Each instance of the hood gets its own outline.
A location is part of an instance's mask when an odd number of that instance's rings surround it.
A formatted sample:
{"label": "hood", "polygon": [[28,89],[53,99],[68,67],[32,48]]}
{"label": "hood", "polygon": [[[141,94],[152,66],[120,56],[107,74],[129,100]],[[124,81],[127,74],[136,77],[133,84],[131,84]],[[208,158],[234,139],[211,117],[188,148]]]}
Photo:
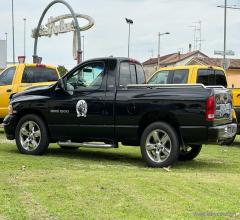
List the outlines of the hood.
{"label": "hood", "polygon": [[22,92],[17,93],[11,96],[10,98],[11,100],[14,99],[24,96],[33,95],[43,95],[47,93],[49,93],[47,92],[53,88],[53,85],[49,85],[51,86],[38,86],[29,88],[26,90]]}

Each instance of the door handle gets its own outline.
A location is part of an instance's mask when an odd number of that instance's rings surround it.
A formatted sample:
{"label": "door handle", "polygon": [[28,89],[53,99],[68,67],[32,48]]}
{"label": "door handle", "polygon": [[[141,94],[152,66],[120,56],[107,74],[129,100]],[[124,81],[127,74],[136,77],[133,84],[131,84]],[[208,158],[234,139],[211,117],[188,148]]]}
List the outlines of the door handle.
{"label": "door handle", "polygon": [[13,91],[11,89],[7,89],[7,90],[5,91],[9,93]]}

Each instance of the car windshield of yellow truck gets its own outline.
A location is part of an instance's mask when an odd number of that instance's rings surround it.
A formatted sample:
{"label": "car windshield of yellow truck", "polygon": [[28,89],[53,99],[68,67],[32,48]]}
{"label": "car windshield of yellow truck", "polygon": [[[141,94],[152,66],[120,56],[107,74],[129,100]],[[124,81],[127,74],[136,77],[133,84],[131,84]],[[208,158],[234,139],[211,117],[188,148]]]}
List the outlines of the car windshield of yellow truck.
{"label": "car windshield of yellow truck", "polygon": [[13,78],[15,73],[15,67],[10,67],[12,68],[9,68],[2,72],[0,76],[0,86],[3,85],[11,85],[12,83]]}

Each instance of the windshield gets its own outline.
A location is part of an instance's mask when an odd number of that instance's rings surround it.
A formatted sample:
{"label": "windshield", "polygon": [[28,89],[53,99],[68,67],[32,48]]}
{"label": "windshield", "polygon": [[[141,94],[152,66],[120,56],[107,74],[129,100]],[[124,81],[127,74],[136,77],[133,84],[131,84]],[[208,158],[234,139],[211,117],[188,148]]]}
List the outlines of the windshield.
{"label": "windshield", "polygon": [[160,71],[156,73],[155,73],[152,78],[148,81],[148,84],[167,84],[169,75],[169,71]]}

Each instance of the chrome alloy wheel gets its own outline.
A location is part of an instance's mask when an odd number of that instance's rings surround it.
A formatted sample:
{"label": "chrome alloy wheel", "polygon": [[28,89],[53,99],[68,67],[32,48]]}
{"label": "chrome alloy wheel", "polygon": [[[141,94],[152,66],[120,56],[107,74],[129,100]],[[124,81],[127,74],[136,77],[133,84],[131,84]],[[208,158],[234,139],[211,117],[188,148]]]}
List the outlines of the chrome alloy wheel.
{"label": "chrome alloy wheel", "polygon": [[33,151],[39,146],[41,139],[41,132],[39,126],[33,121],[27,121],[21,126],[19,134],[20,138],[20,141],[23,148],[28,151]]}
{"label": "chrome alloy wheel", "polygon": [[165,131],[158,129],[154,130],[147,136],[147,137],[145,145],[146,151],[148,155],[151,160],[158,163],[167,160],[171,152],[171,149],[172,145],[171,140],[169,136]]}

